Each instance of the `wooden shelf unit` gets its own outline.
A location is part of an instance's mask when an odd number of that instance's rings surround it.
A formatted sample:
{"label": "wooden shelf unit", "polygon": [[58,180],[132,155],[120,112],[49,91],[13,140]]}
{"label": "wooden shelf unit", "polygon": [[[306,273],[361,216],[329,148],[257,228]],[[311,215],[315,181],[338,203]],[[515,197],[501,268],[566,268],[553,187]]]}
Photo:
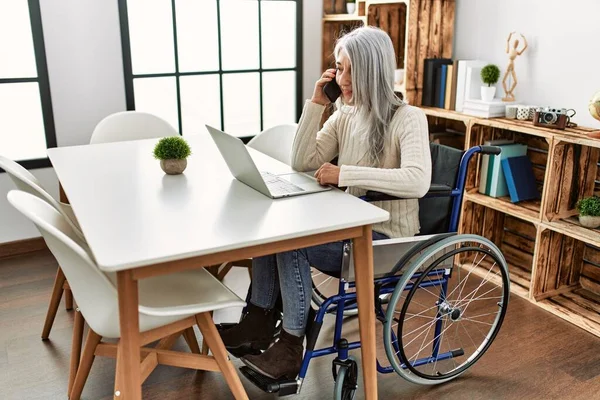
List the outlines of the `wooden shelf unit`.
{"label": "wooden shelf unit", "polygon": [[532,162],[541,200],[513,204],[509,197],[495,198],[478,193],[481,156],[474,156],[469,167],[460,221],[460,232],[478,234],[492,240],[502,251],[509,266],[512,293],[525,298],[542,308],[600,337],[600,229],[588,229],[578,223],[575,207],[576,201],[583,196],[600,195],[600,140],[586,136],[595,130],[583,127],[569,128],[564,131],[534,126],[531,121],[523,121],[500,118],[484,119],[438,108],[420,107],[427,115],[431,131],[438,131],[440,126],[465,127],[464,149],[483,144],[487,140],[504,138],[528,145],[528,156]]}
{"label": "wooden shelf unit", "polygon": [[403,82],[396,85],[394,89],[398,92],[411,104],[420,104],[423,78],[423,65],[421,60],[425,58],[441,57],[448,58],[452,57],[452,50],[455,10],[455,0],[357,0],[355,13],[347,14],[345,0],[323,0],[322,37],[322,71],[335,66],[335,62],[333,52],[336,40],[344,33],[358,27],[367,25],[380,27],[390,35],[396,52],[397,69],[404,69],[405,75]]}

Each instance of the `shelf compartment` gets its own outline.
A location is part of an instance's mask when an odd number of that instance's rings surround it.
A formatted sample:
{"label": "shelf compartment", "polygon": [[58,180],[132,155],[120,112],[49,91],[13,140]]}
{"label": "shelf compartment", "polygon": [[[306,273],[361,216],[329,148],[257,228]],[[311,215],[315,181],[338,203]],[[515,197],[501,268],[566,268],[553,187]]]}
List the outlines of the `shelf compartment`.
{"label": "shelf compartment", "polygon": [[549,227],[542,223],[542,228],[538,234],[538,256],[535,262],[535,277],[532,283],[532,293],[537,305],[559,316],[596,335],[600,336],[600,248],[554,230],[555,226]]}
{"label": "shelf compartment", "polygon": [[571,217],[569,218],[561,219],[556,221],[543,223],[544,227],[548,228],[565,235],[584,242],[593,246],[600,247],[600,229],[592,229],[584,227],[580,225],[577,217]]}
{"label": "shelf compartment", "polygon": [[[540,199],[535,201],[527,201],[516,203],[510,203],[510,197],[496,198],[499,202],[496,207],[503,207],[502,210],[516,210],[518,216],[529,220],[533,218],[540,222],[542,213],[541,206],[544,196],[545,182],[551,182],[546,177],[548,169],[550,144],[553,138],[536,136],[516,131],[480,124],[476,122],[472,126],[467,146],[471,147],[479,145],[484,145],[490,141],[504,139],[527,146],[527,156],[532,163],[533,171]],[[483,157],[478,154],[471,160],[467,174],[466,189],[471,194],[477,194],[481,177],[481,168]],[[495,199],[480,193],[478,194],[484,197],[478,197],[476,201],[483,202],[485,198]],[[513,207],[506,203],[512,204]]]}
{"label": "shelf compartment", "polygon": [[335,68],[335,62],[334,49],[336,40],[344,34],[364,25],[363,19],[359,17],[356,17],[351,20],[323,20],[322,59],[322,72],[329,68]]}
{"label": "shelf compartment", "polygon": [[600,336],[600,296],[593,292],[583,288],[579,288],[572,291],[557,295],[541,301],[536,304],[542,308],[564,319],[597,336]]}
{"label": "shelf compartment", "polygon": [[388,33],[392,41],[396,57],[396,69],[405,69],[405,50],[407,30],[407,20],[408,12],[406,3],[399,3],[379,4],[373,3],[368,5],[367,14],[367,25],[378,27]]}
{"label": "shelf compartment", "polygon": [[600,193],[600,170],[599,166],[600,148],[592,147],[564,141],[559,139],[555,142],[554,149],[550,161],[550,168],[547,179],[558,184],[549,186],[546,193],[547,201],[543,217],[545,221],[555,221],[577,215],[576,204],[579,199]]}
{"label": "shelf compartment", "polygon": [[465,200],[508,214],[514,215],[533,224],[539,223],[539,217],[541,204],[539,200],[526,201],[516,204],[511,202],[509,197],[502,197],[496,198],[481,194],[477,192],[477,189],[470,189],[464,196]]}
{"label": "shelf compartment", "polygon": [[465,145],[467,126],[466,122],[464,120],[452,118],[452,114],[434,113],[429,113],[426,111],[427,116],[430,142],[444,145],[463,150],[465,149]]}
{"label": "shelf compartment", "polygon": [[[502,252],[508,264],[511,286],[511,292],[528,299],[531,284],[534,259],[535,243],[538,228],[532,223],[486,206],[466,200],[463,206],[464,219],[462,220],[461,233],[470,233],[485,237],[493,242]],[[474,271],[477,273],[488,270],[484,268],[479,271]]]}

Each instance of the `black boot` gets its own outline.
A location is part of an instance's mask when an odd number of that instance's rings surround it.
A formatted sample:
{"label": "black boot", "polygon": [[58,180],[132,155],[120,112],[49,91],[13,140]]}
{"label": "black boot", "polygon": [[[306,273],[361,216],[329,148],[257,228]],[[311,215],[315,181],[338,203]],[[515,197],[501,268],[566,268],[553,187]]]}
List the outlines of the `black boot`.
{"label": "black boot", "polygon": [[220,335],[227,350],[236,357],[240,357],[247,354],[260,354],[260,350],[266,350],[272,342],[278,330],[277,324],[281,317],[281,313],[277,310],[273,309],[269,310],[263,309],[248,302],[247,313],[239,323],[228,329],[221,331]]}
{"label": "black boot", "polygon": [[242,362],[255,371],[261,374],[276,380],[283,378],[288,379],[295,379],[300,371],[303,357],[303,346],[304,336],[300,337],[289,334],[282,329],[279,340],[265,352],[259,355],[247,355],[241,358]]}

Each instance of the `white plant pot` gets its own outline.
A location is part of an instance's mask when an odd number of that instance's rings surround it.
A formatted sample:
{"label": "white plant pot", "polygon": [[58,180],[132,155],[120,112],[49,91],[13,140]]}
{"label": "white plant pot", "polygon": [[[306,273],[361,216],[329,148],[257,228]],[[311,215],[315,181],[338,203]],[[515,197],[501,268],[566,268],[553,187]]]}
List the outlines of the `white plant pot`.
{"label": "white plant pot", "polygon": [[346,7],[348,15],[349,14],[353,14],[355,12],[356,4],[354,3],[346,3]]}
{"label": "white plant pot", "polygon": [[585,227],[594,229],[600,227],[600,216],[590,216],[586,215],[586,216],[579,215],[579,221],[581,225]]}
{"label": "white plant pot", "polygon": [[481,86],[481,97],[483,101],[490,102],[494,99],[496,88],[495,86],[490,87],[486,86]]}

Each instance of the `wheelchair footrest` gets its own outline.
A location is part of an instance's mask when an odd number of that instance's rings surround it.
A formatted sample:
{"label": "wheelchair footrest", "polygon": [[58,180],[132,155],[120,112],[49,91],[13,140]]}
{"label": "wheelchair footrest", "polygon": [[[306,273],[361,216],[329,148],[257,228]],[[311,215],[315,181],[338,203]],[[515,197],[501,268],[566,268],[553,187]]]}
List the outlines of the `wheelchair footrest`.
{"label": "wheelchair footrest", "polygon": [[240,372],[251,382],[265,392],[270,393],[278,393],[279,397],[298,393],[297,392],[298,386],[297,380],[275,380],[259,373],[246,366],[240,367]]}

